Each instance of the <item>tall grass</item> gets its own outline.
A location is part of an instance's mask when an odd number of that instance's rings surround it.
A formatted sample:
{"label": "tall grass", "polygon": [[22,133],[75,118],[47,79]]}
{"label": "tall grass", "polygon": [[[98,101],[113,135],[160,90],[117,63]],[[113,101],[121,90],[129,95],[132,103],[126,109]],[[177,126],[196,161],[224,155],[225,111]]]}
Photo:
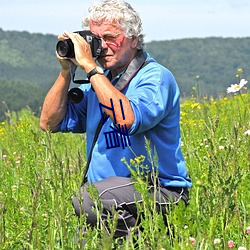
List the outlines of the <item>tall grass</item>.
{"label": "tall grass", "polygon": [[[154,204],[148,196],[146,184],[141,180],[138,190],[142,193],[144,201],[138,208],[144,214],[139,228],[135,228],[127,239],[113,240],[112,235],[117,221],[108,220],[111,236],[104,230],[101,222],[98,230],[90,228],[85,234],[87,241],[86,249],[142,249],[228,249],[228,241],[233,241],[235,250],[242,246],[250,250],[250,236],[246,230],[250,224],[250,115],[249,109],[250,95],[245,94],[227,99],[198,101],[194,98],[185,101],[181,106],[182,148],[193,183],[193,187],[190,192],[191,201],[187,207],[181,204],[172,208],[167,215],[168,226],[163,223],[163,217],[155,212]],[[80,249],[79,239],[83,236],[76,229],[86,224],[83,216],[80,221],[75,217],[71,202],[71,198],[79,188],[85,164],[85,140],[82,134],[53,134],[40,132],[37,119],[28,108],[17,114],[13,113],[6,113],[6,120],[0,124],[0,249]],[[137,157],[127,164],[132,167],[143,166],[143,157]],[[102,208],[96,197],[97,211]],[[135,170],[134,177],[140,180]]]}

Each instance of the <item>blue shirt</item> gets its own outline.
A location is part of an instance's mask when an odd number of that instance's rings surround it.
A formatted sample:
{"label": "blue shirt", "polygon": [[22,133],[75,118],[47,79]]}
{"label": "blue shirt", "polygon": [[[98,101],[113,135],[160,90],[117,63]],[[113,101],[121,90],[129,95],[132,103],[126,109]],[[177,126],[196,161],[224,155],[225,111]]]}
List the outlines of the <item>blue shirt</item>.
{"label": "blue shirt", "polygon": [[[137,156],[143,155],[146,156],[144,164],[152,168],[146,148],[145,138],[149,140],[152,151],[156,150],[158,162],[157,170],[159,175],[159,180],[163,186],[186,187],[191,187],[191,181],[187,176],[187,170],[181,150],[180,126],[179,122],[180,116],[179,89],[175,80],[171,72],[147,55],[147,59],[151,62],[137,72],[129,84],[122,92],[129,100],[134,113],[135,120],[128,133],[131,146],[122,148],[121,146],[107,149],[107,142],[103,133],[113,130],[109,126],[115,127],[111,119],[108,119],[103,126],[93,150],[92,157],[89,167],[88,174],[88,182],[94,182],[99,181],[111,176],[117,176],[130,177],[130,171],[126,165],[120,159],[125,158],[128,163]],[[68,102],[67,112],[65,117],[58,127],[58,131],[81,133],[86,132],[87,138],[87,156],[89,154],[97,126],[101,117],[99,102],[95,93],[91,88],[90,84],[85,84],[80,86],[84,94],[83,100],[77,104]],[[115,85],[120,76],[119,74],[111,83]]]}

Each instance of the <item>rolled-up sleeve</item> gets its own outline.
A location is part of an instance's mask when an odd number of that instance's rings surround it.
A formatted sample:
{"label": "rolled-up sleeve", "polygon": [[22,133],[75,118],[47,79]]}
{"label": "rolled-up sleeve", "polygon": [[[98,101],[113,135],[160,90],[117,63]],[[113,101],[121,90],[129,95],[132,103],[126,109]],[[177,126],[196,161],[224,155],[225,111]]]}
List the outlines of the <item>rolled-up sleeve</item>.
{"label": "rolled-up sleeve", "polygon": [[177,104],[176,101],[178,100],[179,92],[176,88],[176,82],[171,72],[167,70],[160,67],[156,68],[152,67],[146,71],[145,71],[138,84],[136,84],[131,92],[127,94],[131,104],[134,113],[135,119],[129,131],[130,135],[146,131],[152,128],[158,124],[164,117],[166,117],[173,107]]}
{"label": "rolled-up sleeve", "polygon": [[83,91],[84,95],[83,99],[81,102],[77,103],[73,103],[68,101],[67,106],[67,111],[64,118],[58,126],[57,128],[57,132],[65,132],[82,133],[86,132],[86,124],[87,104],[88,93],[85,91]]}

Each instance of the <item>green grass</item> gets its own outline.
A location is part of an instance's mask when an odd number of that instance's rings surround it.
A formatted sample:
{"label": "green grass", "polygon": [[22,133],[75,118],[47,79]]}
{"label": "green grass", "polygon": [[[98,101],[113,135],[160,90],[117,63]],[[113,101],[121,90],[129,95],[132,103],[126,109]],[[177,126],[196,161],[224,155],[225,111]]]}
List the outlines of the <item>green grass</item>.
{"label": "green grass", "polygon": [[[250,94],[245,94],[217,100],[202,100],[190,99],[185,101],[181,106],[181,123],[183,144],[182,148],[193,183],[193,187],[190,192],[191,201],[187,208],[181,204],[171,209],[167,217],[170,224],[166,227],[162,221],[163,217],[154,211],[154,204],[147,195],[147,188],[143,183],[137,187],[144,197],[144,203],[138,209],[145,214],[141,224],[143,228],[136,237],[133,232],[116,249],[134,249],[137,240],[137,249],[228,249],[228,240],[234,240],[236,250],[240,245],[250,249],[250,236],[245,232],[250,223],[250,136],[246,132],[250,130]],[[40,131],[38,118],[33,115],[29,109],[17,113],[7,113],[5,122],[0,123],[0,249],[81,249],[74,239],[77,226],[85,225],[84,216],[79,222],[74,215],[71,198],[79,188],[85,164],[85,143],[84,136],[79,134],[51,134]],[[108,221],[111,231],[111,236],[106,233],[99,221],[101,230],[91,229],[87,232],[87,242],[86,249],[111,249],[117,243],[111,239],[116,222]],[[140,166],[143,162],[143,158],[139,157],[128,163],[132,166]],[[214,239],[221,239],[219,244],[214,243]],[[97,200],[97,206],[100,210],[100,205]]]}

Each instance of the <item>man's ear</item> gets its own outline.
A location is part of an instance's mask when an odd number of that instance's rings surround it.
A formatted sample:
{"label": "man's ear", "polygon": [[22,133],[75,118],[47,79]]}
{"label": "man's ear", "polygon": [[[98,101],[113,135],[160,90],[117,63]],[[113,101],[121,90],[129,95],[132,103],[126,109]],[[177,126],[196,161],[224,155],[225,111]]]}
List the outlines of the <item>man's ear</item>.
{"label": "man's ear", "polygon": [[132,48],[136,48],[138,41],[138,37],[133,37],[132,39],[131,46]]}

